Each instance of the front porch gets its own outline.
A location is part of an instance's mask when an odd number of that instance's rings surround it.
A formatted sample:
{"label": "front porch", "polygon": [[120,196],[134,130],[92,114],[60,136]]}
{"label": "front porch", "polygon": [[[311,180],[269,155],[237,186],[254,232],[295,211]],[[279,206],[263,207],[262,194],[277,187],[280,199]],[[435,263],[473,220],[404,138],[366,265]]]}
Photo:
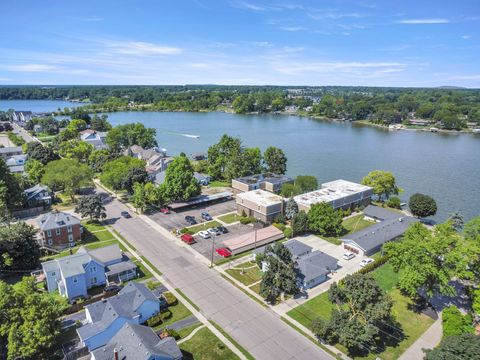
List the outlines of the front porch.
{"label": "front porch", "polygon": [[119,263],[108,266],[108,271],[106,274],[107,285],[116,284],[130,280],[131,280],[137,277],[137,265],[130,261],[124,261]]}

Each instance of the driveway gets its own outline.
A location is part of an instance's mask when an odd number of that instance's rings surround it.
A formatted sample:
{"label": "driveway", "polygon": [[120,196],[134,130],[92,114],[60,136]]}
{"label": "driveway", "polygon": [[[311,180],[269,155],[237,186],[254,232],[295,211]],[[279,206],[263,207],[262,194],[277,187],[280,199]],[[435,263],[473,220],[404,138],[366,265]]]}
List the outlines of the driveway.
{"label": "driveway", "polygon": [[208,212],[213,217],[219,216],[236,210],[235,200],[226,200],[224,201],[214,202],[204,205],[198,205],[194,207],[190,207],[186,210],[174,212],[173,211],[169,214],[157,213],[148,216],[169,231],[178,229],[179,230],[185,227],[191,226],[185,219],[186,216],[193,216],[199,224],[205,221],[201,218],[201,212]]}
{"label": "driveway", "polygon": [[184,293],[200,308],[203,315],[219,324],[232,338],[240,344],[255,358],[260,360],[331,359],[330,355],[282,321],[278,315],[269,310],[262,307],[234,286],[222,278],[218,272],[213,269],[209,269],[203,257],[196,256],[194,251],[185,246],[180,246],[180,242],[166,231],[158,229],[156,225],[135,215],[130,220],[119,217],[120,212],[126,209],[124,205],[115,200],[106,205],[108,218],[114,218],[112,226],[118,231],[144,256],[163,273],[163,277],[174,287],[179,289]]}

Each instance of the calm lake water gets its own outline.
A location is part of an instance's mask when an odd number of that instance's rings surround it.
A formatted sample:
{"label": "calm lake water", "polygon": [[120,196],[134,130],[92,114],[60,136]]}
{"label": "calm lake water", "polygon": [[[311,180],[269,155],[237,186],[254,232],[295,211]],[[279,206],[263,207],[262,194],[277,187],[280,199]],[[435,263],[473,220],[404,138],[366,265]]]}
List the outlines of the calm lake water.
{"label": "calm lake water", "polygon": [[[240,137],[246,146],[265,148],[272,145],[282,148],[288,157],[288,174],[294,176],[301,174],[315,175],[320,183],[340,178],[359,182],[370,170],[379,169],[391,171],[395,174],[399,186],[405,190],[400,196],[405,202],[414,191],[429,194],[436,199],[439,209],[434,219],[439,222],[445,220],[451,212],[458,210],[468,219],[480,214],[480,135],[466,134],[451,135],[403,131],[392,132],[367,126],[319,121],[303,117],[266,115],[238,115],[223,113],[120,112],[108,114],[110,122],[115,125],[131,122],[140,122],[156,129],[159,146],[166,148],[172,156],[184,151],[187,155],[205,151],[224,134]],[[22,104],[21,110],[34,110],[33,106],[44,109],[39,111],[55,110],[58,106],[63,107],[68,105],[49,102],[40,105],[38,101],[33,101],[30,108],[27,103]],[[12,107],[0,100],[0,109]],[[184,135],[199,135],[198,140]]]}
{"label": "calm lake water", "polygon": [[84,104],[58,100],[0,100],[0,111],[6,111],[12,109],[19,111],[46,112],[55,111],[59,108],[63,109],[66,107],[78,107]]}

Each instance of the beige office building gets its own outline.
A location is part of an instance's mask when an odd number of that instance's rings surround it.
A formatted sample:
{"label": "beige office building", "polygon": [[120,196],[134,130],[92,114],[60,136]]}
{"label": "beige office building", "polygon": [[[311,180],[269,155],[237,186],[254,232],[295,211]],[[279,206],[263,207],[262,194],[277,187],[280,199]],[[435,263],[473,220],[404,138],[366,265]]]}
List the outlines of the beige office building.
{"label": "beige office building", "polygon": [[255,218],[265,223],[270,223],[279,214],[283,214],[284,201],[283,197],[264,190],[258,189],[259,190],[254,190],[237,194],[236,199],[237,211],[240,216],[244,211],[247,216]]}

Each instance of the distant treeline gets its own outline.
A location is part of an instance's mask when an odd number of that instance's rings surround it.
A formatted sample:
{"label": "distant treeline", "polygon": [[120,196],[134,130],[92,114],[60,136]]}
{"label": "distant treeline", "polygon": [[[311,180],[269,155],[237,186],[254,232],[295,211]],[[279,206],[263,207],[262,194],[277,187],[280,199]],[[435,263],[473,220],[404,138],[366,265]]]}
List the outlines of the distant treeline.
{"label": "distant treeline", "polygon": [[[100,112],[133,110],[164,111],[203,111],[228,110],[240,113],[285,111],[288,106],[290,112],[304,113],[332,119],[355,120],[367,120],[374,123],[383,124],[406,123],[415,118],[425,119],[445,129],[461,129],[466,127],[468,122],[480,124],[480,90],[471,89],[441,88],[386,88],[364,87],[306,87],[187,85],[185,86],[78,86],[38,87],[32,86],[0,87],[0,100],[13,99],[64,99],[87,100],[91,102],[82,108],[88,112]],[[63,113],[70,113],[67,108]]]}

